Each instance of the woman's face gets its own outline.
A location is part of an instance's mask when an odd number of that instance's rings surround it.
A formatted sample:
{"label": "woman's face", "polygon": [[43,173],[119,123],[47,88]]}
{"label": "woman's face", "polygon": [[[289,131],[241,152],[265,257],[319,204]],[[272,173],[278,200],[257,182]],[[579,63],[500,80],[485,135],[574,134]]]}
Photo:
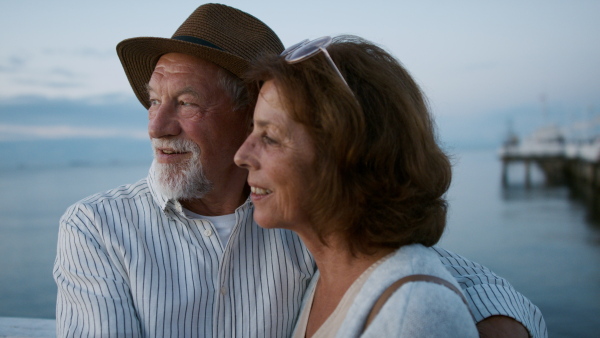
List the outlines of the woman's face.
{"label": "woman's face", "polygon": [[251,198],[255,206],[254,217],[257,223],[264,228],[284,228],[297,231],[308,228],[300,225],[309,221],[304,202],[310,190],[315,153],[313,143],[304,126],[292,120],[282,105],[276,84],[272,81],[267,81],[263,86],[259,95],[254,113],[254,126],[251,133],[237,152],[234,159],[235,163],[239,166],[249,170],[248,183],[251,188]]}

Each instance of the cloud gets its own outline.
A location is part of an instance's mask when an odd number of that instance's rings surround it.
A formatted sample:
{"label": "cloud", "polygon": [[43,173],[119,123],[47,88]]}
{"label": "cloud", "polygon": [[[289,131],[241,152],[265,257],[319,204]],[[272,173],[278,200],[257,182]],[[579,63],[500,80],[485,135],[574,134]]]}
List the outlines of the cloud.
{"label": "cloud", "polygon": [[80,72],[73,71],[67,64],[50,64],[45,67],[40,67],[38,63],[44,58],[38,55],[33,57],[26,57],[13,55],[8,57],[4,60],[0,60],[0,73],[5,73],[7,76],[3,79],[2,84],[4,93],[17,90],[27,90],[64,89],[83,88],[90,82],[85,80],[85,75]]}
{"label": "cloud", "polygon": [[32,70],[27,68],[19,69],[14,67],[10,70],[7,70],[7,73],[11,73],[12,77],[7,79],[12,83],[12,90],[19,88],[25,88],[31,91],[36,90],[51,90],[74,89],[79,89],[84,88],[89,85],[89,81],[86,81],[86,76],[63,67],[56,67],[45,69]]}
{"label": "cloud", "polygon": [[114,50],[108,51],[93,48],[63,49],[57,47],[41,50],[31,53],[12,54],[3,56],[0,50],[0,89],[0,98],[7,98],[25,95],[42,95],[48,97],[79,98],[89,96],[111,93],[131,93],[129,83],[115,54]]}
{"label": "cloud", "polygon": [[12,55],[13,56],[8,56],[6,60],[0,60],[0,72],[5,73],[14,73],[22,69],[26,64],[26,58],[20,56]]}
{"label": "cloud", "polygon": [[86,83],[79,81],[57,80],[47,80],[39,78],[27,78],[22,77],[13,79],[13,83],[18,85],[25,86],[31,88],[43,88],[56,89],[75,88],[79,88],[86,85]]}
{"label": "cloud", "polygon": [[66,78],[82,78],[78,74],[72,71],[65,68],[60,67],[56,67],[50,71],[50,74],[55,75]]}
{"label": "cloud", "polygon": [[115,57],[115,53],[114,48],[113,48],[106,50],[102,50],[90,48],[85,48],[74,51],[73,54],[78,56],[96,58],[113,58]]}
{"label": "cloud", "polygon": [[87,47],[81,47],[83,48],[69,49],[47,48],[41,50],[39,54],[43,57],[54,57],[77,58],[115,58],[115,53],[114,48],[108,49],[99,49]]}
{"label": "cloud", "polygon": [[41,126],[6,124],[0,124],[0,141],[32,140],[81,138],[92,139],[111,138],[148,139],[147,130],[135,129],[113,128],[78,127],[67,125]]}

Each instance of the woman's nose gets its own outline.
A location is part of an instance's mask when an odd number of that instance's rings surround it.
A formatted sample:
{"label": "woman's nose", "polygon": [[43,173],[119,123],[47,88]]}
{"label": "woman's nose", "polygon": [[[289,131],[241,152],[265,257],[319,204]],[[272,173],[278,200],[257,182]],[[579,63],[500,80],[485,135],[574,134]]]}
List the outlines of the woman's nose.
{"label": "woman's nose", "polygon": [[255,152],[255,148],[254,144],[252,140],[253,135],[250,135],[244,142],[241,146],[236,153],[234,157],[234,161],[239,167],[244,168],[249,170],[258,168],[258,162],[254,153]]}

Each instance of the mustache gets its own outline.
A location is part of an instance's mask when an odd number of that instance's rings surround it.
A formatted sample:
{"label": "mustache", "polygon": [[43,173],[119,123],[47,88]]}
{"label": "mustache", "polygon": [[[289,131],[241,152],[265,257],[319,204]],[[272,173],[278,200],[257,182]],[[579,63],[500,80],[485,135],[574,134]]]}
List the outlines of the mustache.
{"label": "mustache", "polygon": [[155,138],[151,139],[153,149],[162,148],[170,148],[177,152],[191,152],[194,154],[200,154],[200,149],[197,144],[187,139],[176,138],[172,139],[160,139]]}

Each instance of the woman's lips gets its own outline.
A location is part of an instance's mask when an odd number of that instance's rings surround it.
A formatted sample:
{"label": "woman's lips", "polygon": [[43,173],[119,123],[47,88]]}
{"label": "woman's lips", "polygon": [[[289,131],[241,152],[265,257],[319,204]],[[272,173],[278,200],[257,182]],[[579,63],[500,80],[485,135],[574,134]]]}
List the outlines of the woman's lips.
{"label": "woman's lips", "polygon": [[253,186],[250,186],[251,190],[251,197],[253,201],[257,201],[264,198],[268,197],[272,192],[270,190]]}

